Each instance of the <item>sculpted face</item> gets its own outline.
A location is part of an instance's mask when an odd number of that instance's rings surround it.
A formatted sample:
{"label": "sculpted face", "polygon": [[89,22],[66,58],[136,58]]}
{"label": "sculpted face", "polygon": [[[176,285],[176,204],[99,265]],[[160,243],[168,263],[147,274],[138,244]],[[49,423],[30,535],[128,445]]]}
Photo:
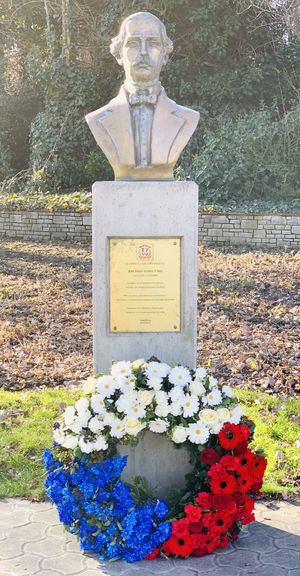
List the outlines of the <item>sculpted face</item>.
{"label": "sculpted face", "polygon": [[121,53],[122,63],[125,71],[126,79],[130,80],[136,83],[154,82],[158,80],[161,69],[167,58],[162,39],[160,23],[150,17],[134,18],[126,23],[125,34]]}

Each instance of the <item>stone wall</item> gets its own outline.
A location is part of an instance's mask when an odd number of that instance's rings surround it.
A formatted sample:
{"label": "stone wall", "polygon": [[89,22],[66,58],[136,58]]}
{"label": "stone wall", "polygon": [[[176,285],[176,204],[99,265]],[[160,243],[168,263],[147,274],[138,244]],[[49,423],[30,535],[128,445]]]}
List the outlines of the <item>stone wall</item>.
{"label": "stone wall", "polygon": [[[199,242],[206,245],[225,244],[248,244],[248,245],[277,247],[284,246],[296,249],[300,247],[300,215],[275,215],[232,213],[226,214],[200,214],[199,223]],[[0,238],[51,241],[62,241],[66,240],[80,242],[91,242],[91,214],[89,213],[32,211],[16,212],[2,211],[0,215]]]}

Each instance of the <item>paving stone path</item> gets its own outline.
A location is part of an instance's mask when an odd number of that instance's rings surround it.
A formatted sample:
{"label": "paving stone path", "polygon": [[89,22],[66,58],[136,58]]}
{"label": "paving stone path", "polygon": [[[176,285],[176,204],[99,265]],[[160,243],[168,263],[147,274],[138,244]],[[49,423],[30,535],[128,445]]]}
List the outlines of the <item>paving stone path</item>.
{"label": "paving stone path", "polygon": [[202,558],[193,558],[186,560],[166,560],[144,561],[131,565],[120,561],[111,563],[100,562],[95,558],[81,553],[75,537],[67,533],[58,522],[57,515],[50,503],[32,503],[25,500],[10,499],[0,501],[0,576],[151,576],[155,575],[176,576],[244,576],[248,575],[263,576],[300,576],[300,502],[291,503],[285,502],[260,502],[256,504],[256,522],[249,525],[237,543],[227,549]]}

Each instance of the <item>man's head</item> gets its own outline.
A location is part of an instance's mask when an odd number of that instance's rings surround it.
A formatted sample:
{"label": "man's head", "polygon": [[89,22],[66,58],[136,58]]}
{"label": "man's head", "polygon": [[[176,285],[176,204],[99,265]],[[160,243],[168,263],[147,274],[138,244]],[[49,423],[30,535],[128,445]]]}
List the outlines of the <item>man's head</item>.
{"label": "man's head", "polygon": [[169,55],[173,48],[172,41],[168,38],[164,24],[155,16],[148,12],[138,12],[126,18],[122,23],[118,36],[112,39],[110,50],[120,65],[124,67],[126,78],[135,83],[149,83],[157,81],[162,67],[167,61]]}

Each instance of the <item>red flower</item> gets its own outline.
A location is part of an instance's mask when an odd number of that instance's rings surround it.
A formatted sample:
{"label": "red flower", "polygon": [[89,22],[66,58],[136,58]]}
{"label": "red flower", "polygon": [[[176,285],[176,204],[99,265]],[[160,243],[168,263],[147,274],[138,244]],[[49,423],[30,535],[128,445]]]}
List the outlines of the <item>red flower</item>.
{"label": "red flower", "polygon": [[172,535],[174,534],[177,536],[179,536],[186,533],[188,529],[189,521],[187,518],[182,518],[182,519],[172,522]]}
{"label": "red flower", "polygon": [[187,532],[178,536],[173,533],[170,538],[164,543],[163,547],[167,547],[168,552],[174,555],[178,555],[182,557],[186,557],[190,555],[194,548],[193,540],[190,534],[186,531]]}
{"label": "red flower", "polygon": [[211,524],[211,528],[214,533],[223,533],[233,524],[232,519],[227,513],[221,512],[217,512],[212,515]]}
{"label": "red flower", "polygon": [[230,450],[235,448],[243,441],[243,437],[240,432],[239,425],[229,423],[225,423],[219,433],[219,440],[221,447],[227,450]]}
{"label": "red flower", "polygon": [[230,540],[229,539],[225,534],[223,534],[219,536],[217,547],[220,548],[225,548],[230,544]]}
{"label": "red flower", "polygon": [[220,461],[220,456],[215,449],[211,448],[207,448],[200,453],[200,461],[204,464],[209,466],[216,463]]}
{"label": "red flower", "polygon": [[201,519],[202,513],[202,511],[200,507],[192,505],[193,504],[189,504],[185,506],[184,510],[188,520],[192,523],[197,522]]}
{"label": "red flower", "polygon": [[239,475],[237,481],[238,491],[243,492],[241,493],[245,494],[251,490],[253,483],[253,478],[248,474],[250,473],[246,470],[239,471]]}
{"label": "red flower", "polygon": [[241,437],[242,441],[247,443],[250,435],[250,431],[248,426],[247,425],[242,423],[242,424],[237,425],[239,426],[239,430]]}
{"label": "red flower", "polygon": [[254,454],[251,450],[247,448],[242,454],[238,455],[239,465],[239,472],[242,471],[250,470],[252,467],[254,463]]}
{"label": "red flower", "polygon": [[210,488],[213,494],[217,494],[230,495],[236,492],[237,486],[235,477],[227,472],[221,465],[217,464],[212,467],[208,473],[209,476],[211,476]]}
{"label": "red flower", "polygon": [[252,465],[253,469],[253,474],[256,482],[257,481],[262,480],[267,464],[267,460],[266,459],[261,457],[254,454],[253,457]]}
{"label": "red flower", "polygon": [[253,499],[246,495],[238,492],[234,494],[233,493],[232,498],[235,502],[237,506],[237,514],[236,519],[241,521],[243,524],[247,524],[255,519],[252,513],[254,508],[254,503]]}
{"label": "red flower", "polygon": [[157,548],[153,548],[155,549],[144,558],[147,560],[151,560],[156,559],[159,555],[159,549]]}
{"label": "red flower", "polygon": [[205,509],[210,509],[211,503],[211,494],[210,494],[206,492],[199,492],[195,499],[196,501],[202,509],[207,510]]}
{"label": "red flower", "polygon": [[228,515],[232,515],[236,513],[237,507],[236,503],[233,501],[231,496],[229,496],[218,494],[216,494],[212,496],[212,508],[216,510],[217,511],[223,511],[225,510]]}
{"label": "red flower", "polygon": [[238,458],[229,454],[224,456],[223,456],[220,461],[220,463],[226,470],[230,471],[234,471],[238,469],[240,462]]}

